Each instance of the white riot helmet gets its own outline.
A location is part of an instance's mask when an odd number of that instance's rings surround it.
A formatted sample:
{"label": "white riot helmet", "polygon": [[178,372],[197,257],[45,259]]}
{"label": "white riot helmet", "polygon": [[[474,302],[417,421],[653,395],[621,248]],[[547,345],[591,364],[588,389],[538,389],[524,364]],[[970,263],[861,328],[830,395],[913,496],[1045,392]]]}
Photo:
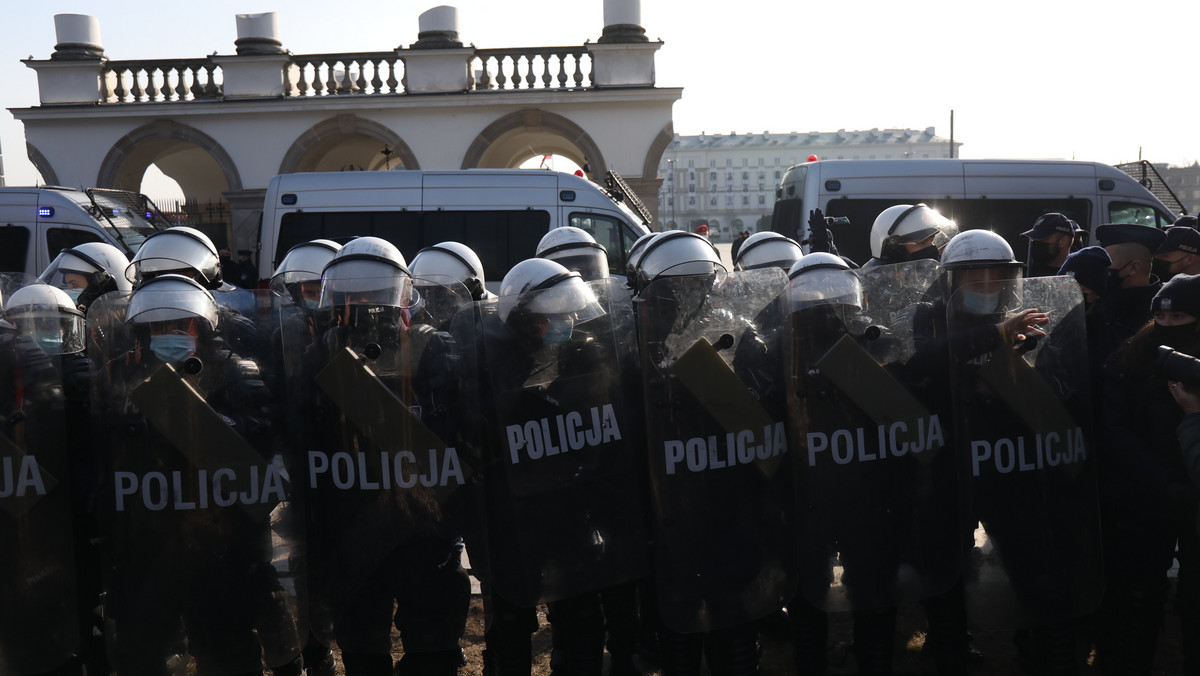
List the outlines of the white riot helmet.
{"label": "white riot helmet", "polygon": [[568,339],[574,326],[603,315],[604,311],[591,287],[584,281],[578,272],[568,270],[557,262],[540,258],[531,258],[516,264],[504,278],[501,284],[497,309],[498,317],[520,335],[552,343]]}
{"label": "white riot helmet", "polygon": [[324,268],[341,248],[340,244],[327,239],[317,239],[311,241],[299,243],[289,250],[277,267],[270,281],[270,289],[281,296],[290,296],[298,303],[304,303],[300,285],[306,283],[315,283],[319,284]]}
{"label": "white riot helmet", "polygon": [[744,240],[733,263],[735,270],[748,270],[772,267],[778,267],[786,271],[803,255],[802,247],[794,240],[776,232],[767,231],[753,234]]}
{"label": "white riot helmet", "polygon": [[80,353],[85,349],[85,321],[83,313],[77,308],[73,299],[63,290],[40,281],[21,288],[10,295],[5,306],[5,318],[16,330],[18,335],[23,335],[35,342],[49,355]]}
{"label": "white riot helmet", "polygon": [[384,239],[369,236],[354,239],[343,246],[323,269],[320,308],[335,308],[350,305],[366,305],[380,307],[409,308],[414,306],[418,298],[414,288],[411,274],[403,256],[396,246]]}
{"label": "white riot helmet", "polygon": [[450,280],[460,283],[471,293],[473,300],[480,300],[486,296],[486,283],[484,267],[477,254],[467,245],[454,241],[445,241],[420,250],[413,259],[409,267],[418,287],[423,286],[422,281],[427,284]]}
{"label": "white riot helmet", "polygon": [[208,236],[196,229],[184,226],[178,226],[157,232],[146,239],[140,246],[125,273],[126,278],[136,286],[151,278],[163,274],[180,274],[191,277],[207,289],[218,289],[222,282],[218,250]]}
{"label": "white riot helmet", "polygon": [[130,298],[126,313],[126,323],[137,325],[172,322],[184,320],[200,320],[206,329],[215,330],[218,323],[218,307],[210,291],[188,276],[176,274],[165,274],[148,280],[136,289]]}
{"label": "white riot helmet", "polygon": [[843,305],[861,309],[863,302],[862,285],[858,276],[841,257],[826,252],[815,252],[803,256],[793,264],[788,272],[789,284],[788,288],[792,312],[822,305]]}
{"label": "white riot helmet", "polygon": [[633,282],[636,276],[637,266],[649,243],[662,233],[656,232],[650,232],[639,237],[633,244],[629,251],[626,261],[626,274],[627,284],[631,289],[634,288]]}
{"label": "white riot helmet", "polygon": [[997,234],[987,230],[975,229],[960,233],[953,237],[942,251],[941,266],[948,269],[974,267],[1019,267],[1023,264],[1015,259],[1012,248],[1004,238]]}
{"label": "white riot helmet", "polygon": [[99,296],[110,291],[128,292],[132,290],[132,283],[124,276],[130,260],[112,244],[101,242],[87,242],[61,251],[41,275],[40,280],[63,290],[72,297],[81,310],[85,310]]}
{"label": "white riot helmet", "polygon": [[871,252],[874,258],[887,262],[901,262],[912,259],[903,244],[922,242],[932,237],[934,247],[939,248],[958,232],[956,224],[925,204],[910,205],[903,204],[890,207],[879,214],[873,223],[870,236]]}
{"label": "white riot helmet", "polygon": [[652,282],[663,277],[670,277],[712,275],[718,270],[726,270],[714,245],[706,238],[691,232],[679,231],[668,231],[660,234],[647,244],[638,260],[635,275],[637,292],[643,290]]}
{"label": "white riot helmet", "polygon": [[536,249],[536,257],[557,261],[568,269],[579,272],[585,281],[592,281],[608,277],[607,250],[595,240],[592,235],[577,227],[564,226],[550,230],[540,241]]}

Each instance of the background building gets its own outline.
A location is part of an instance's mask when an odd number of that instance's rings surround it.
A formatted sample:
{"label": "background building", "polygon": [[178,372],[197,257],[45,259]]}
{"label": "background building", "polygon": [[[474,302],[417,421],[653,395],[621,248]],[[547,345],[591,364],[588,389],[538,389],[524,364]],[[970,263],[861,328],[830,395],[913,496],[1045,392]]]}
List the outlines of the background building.
{"label": "background building", "polygon": [[1181,167],[1157,167],[1164,180],[1186,209],[1188,214],[1194,215],[1200,212],[1200,162],[1193,162],[1191,166]]}
{"label": "background building", "polygon": [[753,232],[768,229],[775,198],[776,187],[788,167],[806,161],[811,154],[823,159],[952,158],[950,139],[936,137],[934,127],[922,131],[900,129],[772,134],[701,134],[697,136],[675,135],[659,162],[659,174],[665,178],[659,193],[659,221],[662,229],[695,229],[700,223],[708,224],[712,239],[727,240],[742,230]]}

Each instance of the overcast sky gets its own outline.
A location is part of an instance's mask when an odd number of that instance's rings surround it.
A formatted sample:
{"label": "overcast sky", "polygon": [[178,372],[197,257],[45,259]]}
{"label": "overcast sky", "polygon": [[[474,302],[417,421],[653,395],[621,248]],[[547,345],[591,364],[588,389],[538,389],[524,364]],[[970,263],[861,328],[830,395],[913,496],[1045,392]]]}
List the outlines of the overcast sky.
{"label": "overcast sky", "polygon": [[[674,129],[680,134],[934,127],[940,136],[949,137],[951,109],[962,158],[1077,158],[1112,163],[1143,159],[1179,165],[1200,161],[1200,65],[1196,45],[1200,6],[1196,0],[1113,2],[1109,0],[1007,0],[998,3],[916,0],[902,3],[867,0],[746,0],[728,3],[641,0],[642,23],[650,39],[664,42],[655,62],[658,85],[683,87],[683,98],[674,106]],[[55,44],[54,13],[85,13],[99,18],[103,44],[110,59],[185,58],[234,53],[235,14],[278,11],[284,47],[296,54],[386,50],[416,42],[419,15],[436,2],[356,0],[316,1],[208,0],[204,2],[113,0],[5,1],[0,13],[0,103],[4,109],[37,105],[36,74],[19,60],[49,58]],[[458,8],[460,39],[481,48],[579,45],[599,37],[603,23],[603,0],[461,0],[449,3]],[[0,113],[0,144],[8,185],[31,184],[38,175],[26,158],[22,126],[5,110]]]}

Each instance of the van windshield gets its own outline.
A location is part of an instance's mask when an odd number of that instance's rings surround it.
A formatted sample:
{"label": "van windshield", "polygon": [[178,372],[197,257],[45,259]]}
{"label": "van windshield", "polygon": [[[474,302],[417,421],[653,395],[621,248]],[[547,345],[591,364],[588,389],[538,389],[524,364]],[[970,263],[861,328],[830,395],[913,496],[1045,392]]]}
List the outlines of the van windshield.
{"label": "van windshield", "polygon": [[98,224],[112,232],[115,239],[127,249],[127,254],[131,256],[135,253],[147,237],[160,229],[165,229],[169,225],[150,200],[143,195],[126,191],[90,189],[86,191],[93,205],[86,210]]}

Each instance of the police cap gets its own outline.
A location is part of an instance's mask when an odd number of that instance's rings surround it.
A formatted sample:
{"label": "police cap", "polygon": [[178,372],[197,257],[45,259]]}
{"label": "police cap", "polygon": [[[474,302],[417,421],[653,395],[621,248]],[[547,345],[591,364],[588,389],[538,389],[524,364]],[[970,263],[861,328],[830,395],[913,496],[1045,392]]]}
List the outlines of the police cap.
{"label": "police cap", "polygon": [[1200,232],[1185,225],[1180,226],[1174,226],[1166,229],[1166,237],[1158,249],[1154,252],[1156,256],[1176,251],[1188,254],[1200,254]]}
{"label": "police cap", "polygon": [[1031,229],[1020,234],[1032,240],[1044,240],[1057,233],[1067,234],[1073,236],[1082,230],[1076,222],[1059,213],[1047,213],[1038,218]]}
{"label": "police cap", "polygon": [[1154,227],[1131,224],[1105,224],[1097,227],[1096,235],[1100,245],[1106,247],[1118,244],[1129,243],[1140,244],[1151,252],[1156,251],[1166,237],[1165,232]]}
{"label": "police cap", "polygon": [[1152,300],[1152,312],[1162,311],[1181,312],[1200,319],[1200,275],[1177,274],[1164,284]]}
{"label": "police cap", "polygon": [[1068,255],[1058,272],[1059,275],[1073,275],[1077,282],[1091,290],[1100,293],[1105,289],[1108,272],[1112,259],[1106,250],[1098,246],[1089,246]]}

